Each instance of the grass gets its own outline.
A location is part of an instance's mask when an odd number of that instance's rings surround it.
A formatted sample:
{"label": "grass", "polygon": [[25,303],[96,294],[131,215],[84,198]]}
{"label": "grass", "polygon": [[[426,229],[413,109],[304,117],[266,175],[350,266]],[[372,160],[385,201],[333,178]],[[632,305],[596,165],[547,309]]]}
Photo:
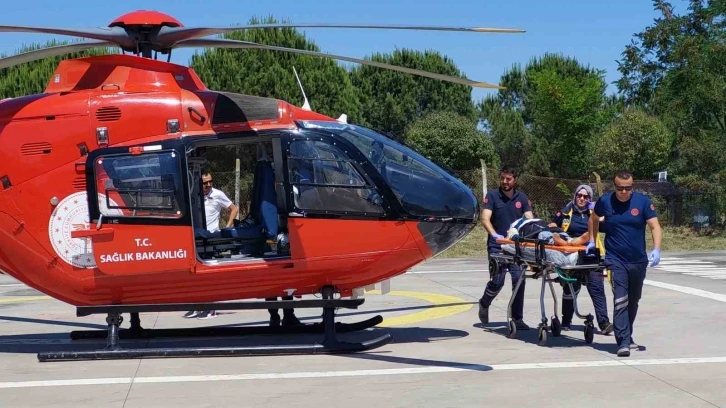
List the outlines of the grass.
{"label": "grass", "polygon": [[[726,249],[726,231],[713,229],[698,231],[685,227],[677,227],[663,226],[663,238],[661,248],[662,251],[687,251],[720,250]],[[486,243],[487,235],[483,226],[480,224],[461,241],[437,257],[438,258],[471,258],[486,257]],[[648,252],[652,247],[652,240],[649,228],[646,227],[646,244]]]}

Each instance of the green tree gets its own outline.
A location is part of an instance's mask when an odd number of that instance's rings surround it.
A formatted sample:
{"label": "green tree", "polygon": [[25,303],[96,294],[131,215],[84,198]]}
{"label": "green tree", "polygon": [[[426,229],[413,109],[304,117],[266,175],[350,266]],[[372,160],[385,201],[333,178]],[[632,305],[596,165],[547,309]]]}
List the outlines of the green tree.
{"label": "green tree", "polygon": [[[335,118],[345,113],[352,122],[362,122],[361,113],[357,93],[351,82],[347,71],[333,59],[294,54],[271,50],[214,48],[205,50],[192,56],[190,65],[210,89],[281,99],[298,106],[303,106],[303,97],[293,71],[293,66],[297,70],[312,110]],[[280,28],[252,29],[227,33],[222,38],[321,52],[319,47],[295,28]],[[274,24],[279,22],[269,15],[266,19],[252,18],[248,24]]]}
{"label": "green tree", "polygon": [[[6,68],[0,69],[0,99],[9,98],[42,93],[48,84],[59,63],[63,60],[77,58],[99,55],[104,55],[118,52],[113,48],[98,48],[84,51],[71,53],[63,56],[45,58]],[[53,40],[44,44],[33,44],[24,46],[15,52],[17,54],[28,52],[44,48],[69,44],[69,41],[59,42]],[[4,53],[1,57],[8,57]]]}
{"label": "green tree", "polygon": [[435,162],[456,170],[469,170],[478,168],[480,164],[480,159],[484,159],[487,164],[495,167],[499,167],[499,159],[491,141],[484,132],[479,131],[471,120],[454,112],[441,111],[429,113],[406,129],[406,140],[410,147]]}
{"label": "green tree", "polygon": [[[444,111],[454,112],[475,124],[477,117],[475,107],[471,99],[472,87],[369,66],[354,66],[350,73],[352,81],[361,93],[361,102],[367,125],[379,130],[391,133],[392,138],[401,140],[407,126],[431,112]],[[463,77],[463,75],[451,59],[434,51],[418,51],[406,49],[397,49],[392,54],[374,53],[369,60],[442,74]]]}
{"label": "green tree", "polygon": [[658,118],[648,114],[640,108],[632,108],[625,111],[623,115],[613,120],[601,134],[593,140],[594,169],[601,174],[611,174],[615,171],[622,168],[630,169],[636,179],[652,179],[658,172],[667,168],[671,154],[673,143],[673,134]]}
{"label": "green tree", "polygon": [[[531,59],[525,67],[515,65],[502,76],[500,82],[506,89],[487,97],[478,104],[482,119],[488,122],[495,142],[507,140],[505,144],[498,144],[502,158],[517,158],[522,152],[525,146],[528,156],[520,159],[523,166],[536,175],[574,178],[581,177],[590,166],[587,149],[590,140],[610,119],[618,103],[605,96],[606,83],[603,78],[603,72],[583,65],[573,58],[548,53],[540,57]],[[515,120],[514,129],[506,122]],[[504,131],[507,135],[498,135]],[[518,113],[513,115],[507,111]]]}
{"label": "green tree", "polygon": [[630,45],[626,46],[619,67],[622,77],[616,84],[628,103],[644,105],[652,113],[660,116],[665,124],[675,133],[678,150],[672,167],[678,174],[684,176],[691,174],[707,179],[718,173],[726,164],[726,69],[726,0],[689,0],[686,14],[677,15],[669,2],[656,0],[653,7],[662,14],[652,25],[636,35]]}
{"label": "green tree", "polygon": [[488,104],[486,113],[484,114],[487,119],[484,123],[484,128],[491,138],[501,162],[511,165],[520,173],[526,173],[546,176],[550,175],[549,160],[546,154],[546,140],[534,138],[524,123],[521,110],[507,109],[497,104]]}

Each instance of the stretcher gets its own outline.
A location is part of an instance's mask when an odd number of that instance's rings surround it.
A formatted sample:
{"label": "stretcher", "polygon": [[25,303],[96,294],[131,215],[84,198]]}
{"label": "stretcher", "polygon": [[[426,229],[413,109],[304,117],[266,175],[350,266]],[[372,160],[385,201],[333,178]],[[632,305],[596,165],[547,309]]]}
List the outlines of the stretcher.
{"label": "stretcher", "polygon": [[[569,285],[570,291],[573,295],[573,305],[576,316],[584,320],[584,335],[586,344],[591,344],[594,337],[594,318],[592,314],[582,315],[578,309],[577,296],[572,283],[579,282],[585,287],[592,272],[598,272],[604,276],[605,268],[600,255],[600,251],[596,248],[592,254],[586,254],[585,246],[561,246],[549,245],[546,240],[520,238],[515,236],[514,240],[502,239],[495,240],[501,245],[502,253],[489,254],[489,269],[491,278],[505,272],[508,267],[514,265],[522,267],[522,274],[513,291],[508,304],[507,315],[509,334],[508,338],[516,338],[517,332],[516,325],[512,317],[511,309],[515,296],[525,279],[542,279],[540,298],[541,315],[542,319],[538,327],[539,344],[543,346],[547,344],[547,334],[549,330],[555,338],[561,334],[561,324],[558,312],[559,308],[557,296],[554,289],[553,282],[558,282]],[[546,283],[548,284],[554,301],[554,313],[549,326],[544,300]]]}

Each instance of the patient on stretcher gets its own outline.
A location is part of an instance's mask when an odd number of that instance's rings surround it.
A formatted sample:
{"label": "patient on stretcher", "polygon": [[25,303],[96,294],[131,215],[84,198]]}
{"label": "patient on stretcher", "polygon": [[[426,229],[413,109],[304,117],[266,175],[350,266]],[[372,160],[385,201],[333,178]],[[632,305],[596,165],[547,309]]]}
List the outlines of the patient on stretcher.
{"label": "patient on stretcher", "polygon": [[507,234],[507,239],[513,240],[515,236],[527,239],[536,239],[540,241],[545,241],[547,245],[564,246],[573,246],[586,245],[589,239],[589,234],[583,234],[577,238],[573,238],[559,227],[549,227],[547,222],[534,218],[530,219],[526,218],[521,218],[516,220],[511,224]]}
{"label": "patient on stretcher", "polygon": [[[588,242],[589,234],[584,234],[577,238],[573,238],[560,228],[556,227],[549,227],[545,221],[538,219],[534,219],[520,218],[511,224],[506,238],[513,241],[516,236],[527,239],[536,239],[540,241],[545,241],[546,245],[569,247],[585,245]],[[578,258],[578,251],[562,251],[551,249],[545,249],[546,260],[558,266],[572,266],[577,264]],[[535,248],[531,246],[525,246],[521,248],[523,257],[528,260],[535,261]],[[515,244],[501,244],[502,252],[512,255],[516,253]]]}

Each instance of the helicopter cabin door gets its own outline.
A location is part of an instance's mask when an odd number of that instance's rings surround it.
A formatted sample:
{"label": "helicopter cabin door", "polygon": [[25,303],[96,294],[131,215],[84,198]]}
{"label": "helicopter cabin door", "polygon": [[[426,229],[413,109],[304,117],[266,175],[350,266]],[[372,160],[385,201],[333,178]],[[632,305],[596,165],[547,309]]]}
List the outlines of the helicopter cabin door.
{"label": "helicopter cabin door", "polygon": [[127,275],[192,271],[195,263],[194,240],[189,203],[186,163],[183,146],[179,141],[164,141],[140,146],[106,148],[95,150],[89,154],[86,163],[86,175],[89,215],[90,222],[83,229],[74,231],[71,236],[90,240],[96,266],[103,273],[109,275]]}

